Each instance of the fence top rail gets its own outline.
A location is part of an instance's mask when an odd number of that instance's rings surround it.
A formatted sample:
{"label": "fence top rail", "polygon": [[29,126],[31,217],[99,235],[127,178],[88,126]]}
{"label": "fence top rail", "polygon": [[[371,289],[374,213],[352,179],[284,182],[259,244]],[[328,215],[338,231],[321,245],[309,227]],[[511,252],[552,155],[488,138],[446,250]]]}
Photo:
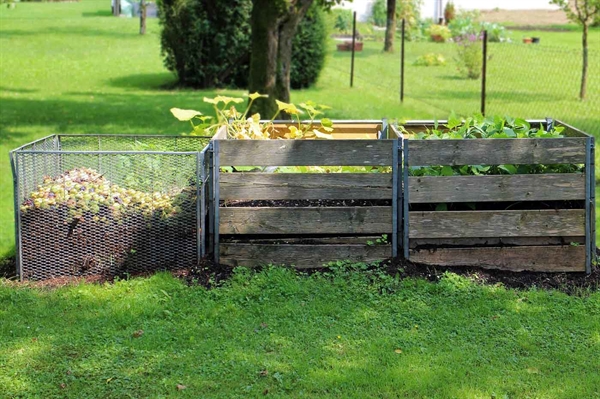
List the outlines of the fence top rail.
{"label": "fence top rail", "polygon": [[133,138],[138,137],[147,138],[170,139],[210,139],[212,136],[190,136],[157,134],[158,135],[150,134],[102,134],[95,133],[91,134],[57,134],[49,137],[54,137],[52,136],[61,137],[92,137],[94,138],[111,137]]}
{"label": "fence top rail", "polygon": [[22,145],[11,151],[9,152],[14,153],[18,152],[22,150],[26,147],[32,146],[37,144],[42,143],[49,139],[52,139],[58,137],[58,135],[54,134],[53,135],[49,135],[41,138]]}
{"label": "fence top rail", "polygon": [[55,150],[50,151],[32,150],[19,150],[16,154],[45,154],[68,155],[88,155],[92,156],[97,155],[194,155],[194,156],[200,152],[198,151],[136,151],[129,150],[125,151],[105,151],[89,150],[85,151]]}

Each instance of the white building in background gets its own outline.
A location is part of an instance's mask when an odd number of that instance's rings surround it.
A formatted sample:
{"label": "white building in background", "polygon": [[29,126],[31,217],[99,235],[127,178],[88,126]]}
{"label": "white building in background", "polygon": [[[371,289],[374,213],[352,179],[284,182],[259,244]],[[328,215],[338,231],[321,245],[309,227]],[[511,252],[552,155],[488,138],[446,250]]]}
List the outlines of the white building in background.
{"label": "white building in background", "polygon": [[[550,5],[548,0],[452,0],[457,9],[474,10],[472,9],[487,10],[499,9],[508,10],[557,10],[559,6]],[[421,9],[421,14],[422,18],[430,18],[437,20],[442,17],[444,8],[448,0],[424,0]],[[354,0],[350,3],[345,1],[341,7],[353,10],[357,12],[357,19],[361,21],[365,21],[369,18],[374,0]]]}

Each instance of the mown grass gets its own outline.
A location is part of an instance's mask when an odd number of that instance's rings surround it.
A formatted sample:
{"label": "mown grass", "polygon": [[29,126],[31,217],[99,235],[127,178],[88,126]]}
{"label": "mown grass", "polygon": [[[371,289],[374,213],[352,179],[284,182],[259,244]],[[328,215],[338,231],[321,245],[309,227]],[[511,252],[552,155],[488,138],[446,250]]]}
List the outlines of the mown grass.
{"label": "mown grass", "polygon": [[[216,91],[197,91],[172,88],[176,78],[163,67],[160,54],[159,27],[155,19],[148,20],[148,35],[138,35],[138,20],[112,17],[106,4],[99,1],[84,1],[75,3],[19,3],[15,9],[0,8],[0,245],[0,257],[10,255],[14,250],[13,196],[8,151],[32,140],[54,133],[120,133],[179,134],[187,132],[188,125],[177,122],[168,111],[173,106],[211,111],[201,100],[204,96],[213,96]],[[292,101],[312,100],[334,107],[328,116],[341,119],[371,119],[375,118],[424,119],[444,118],[453,110],[464,114],[479,111],[479,83],[459,78],[452,63],[454,50],[451,44],[407,43],[406,98],[404,104],[399,102],[399,54],[381,54],[381,42],[365,42],[365,50],[357,55],[354,88],[349,87],[349,53],[336,53],[334,41],[329,42],[330,51],[325,69],[316,88],[292,92]],[[492,45],[488,93],[490,97],[489,112],[539,118],[549,115],[562,118],[595,134],[600,134],[599,113],[593,111],[600,95],[600,75],[593,63],[590,73],[589,101],[581,104],[576,98],[578,82],[572,82],[577,56],[544,52],[551,45],[570,46],[577,52],[580,37],[578,32],[538,32],[543,42],[537,47],[518,45]],[[417,56],[429,52],[442,52],[452,65],[441,68],[412,67],[411,63]],[[594,30],[590,36],[590,48],[600,47],[600,30]],[[243,91],[226,91],[231,94],[242,95]],[[519,31],[512,36],[527,34]]]}
{"label": "mown grass", "polygon": [[497,286],[482,286],[453,274],[447,274],[437,284],[417,279],[400,280],[376,271],[369,273],[340,269],[331,273],[302,276],[283,268],[268,268],[258,273],[239,268],[223,287],[207,290],[199,286],[188,286],[167,274],[104,285],[83,284],[54,289],[19,287],[0,280],[0,384],[6,398],[67,398],[182,397],[199,398],[273,397],[290,398],[593,398],[599,396],[600,377],[597,360],[600,356],[600,293],[587,292],[578,297],[551,291],[516,291]]}

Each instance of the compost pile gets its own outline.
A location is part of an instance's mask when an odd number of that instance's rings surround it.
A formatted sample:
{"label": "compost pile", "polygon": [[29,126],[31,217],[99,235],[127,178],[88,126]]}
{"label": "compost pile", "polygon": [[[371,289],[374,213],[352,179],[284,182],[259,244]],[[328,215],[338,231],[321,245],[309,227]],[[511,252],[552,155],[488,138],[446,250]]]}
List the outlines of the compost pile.
{"label": "compost pile", "polygon": [[112,183],[94,169],[77,168],[68,171],[57,177],[45,177],[43,183],[20,205],[22,238],[21,246],[23,254],[23,277],[31,279],[47,278],[60,276],[103,275],[114,275],[190,266],[196,259],[196,234],[195,219],[196,188],[191,186],[173,193],[150,193],[123,187]]}

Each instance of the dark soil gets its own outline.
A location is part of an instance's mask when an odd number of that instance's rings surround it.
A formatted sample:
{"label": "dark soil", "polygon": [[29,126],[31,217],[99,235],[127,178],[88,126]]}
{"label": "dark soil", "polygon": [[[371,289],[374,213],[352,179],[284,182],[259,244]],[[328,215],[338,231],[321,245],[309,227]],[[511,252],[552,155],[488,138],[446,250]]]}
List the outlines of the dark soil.
{"label": "dark soil", "polygon": [[[497,270],[491,270],[469,267],[437,267],[417,264],[405,261],[395,261],[388,260],[372,267],[382,268],[391,275],[399,275],[402,279],[409,278],[421,278],[433,282],[438,282],[446,272],[452,272],[464,276],[481,285],[495,285],[500,284],[508,288],[523,290],[535,287],[539,289],[556,290],[571,295],[584,295],[591,290],[600,290],[600,268],[594,267],[591,274],[579,273],[510,272]],[[201,285],[208,288],[213,288],[217,287],[230,278],[234,268],[223,265],[216,265],[208,260],[194,268],[169,270],[174,276],[182,279],[189,285]],[[17,285],[54,288],[82,282],[93,283],[111,283],[117,278],[145,277],[151,275],[155,272],[145,272],[118,276],[100,274],[75,277],[60,277],[37,281],[13,282]],[[324,271],[323,267],[313,269],[304,269],[297,272],[310,274]],[[3,265],[14,265],[14,260],[5,259]],[[3,277],[15,279],[14,272],[10,275],[4,274]]]}

